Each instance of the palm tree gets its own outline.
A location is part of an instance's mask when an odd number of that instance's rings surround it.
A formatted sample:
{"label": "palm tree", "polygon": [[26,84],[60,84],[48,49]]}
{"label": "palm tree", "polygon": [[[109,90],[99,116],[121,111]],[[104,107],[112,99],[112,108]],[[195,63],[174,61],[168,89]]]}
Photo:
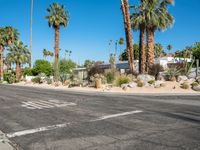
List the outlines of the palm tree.
{"label": "palm tree", "polygon": [[172,49],[173,48],[172,45],[168,45],[167,48],[169,52],[169,54]]}
{"label": "palm tree", "polygon": [[11,26],[9,26],[5,27],[6,36],[5,34],[6,37],[5,37],[7,41],[6,40],[7,44],[7,45],[11,46],[14,42],[18,40],[19,36],[19,34],[17,30],[18,29],[16,29]]}
{"label": "palm tree", "polygon": [[69,15],[67,11],[65,11],[63,4],[61,7],[58,3],[54,3],[47,9],[48,15],[46,17],[48,21],[49,27],[53,27],[55,31],[55,54],[54,52],[55,58],[55,66],[54,80],[57,82],[59,79],[59,48],[59,44],[60,28],[62,26],[67,27],[69,19]]}
{"label": "palm tree", "polygon": [[163,49],[163,47],[160,43],[156,43],[154,46],[154,52],[155,58],[159,58],[160,57],[165,53]]}
{"label": "palm tree", "polygon": [[3,74],[4,68],[4,59],[3,61],[4,57],[3,59],[4,53],[4,48],[6,44],[5,37],[5,29],[0,27],[0,81],[3,81],[3,76],[4,72]]}
{"label": "palm tree", "polygon": [[173,4],[174,0],[145,0],[143,1],[145,8],[145,17],[146,23],[147,41],[147,46],[148,50],[147,55],[147,59],[149,66],[153,65],[154,63],[154,34],[156,30],[165,30],[170,26],[173,24],[173,16],[169,13],[167,8],[169,4],[170,5]]}
{"label": "palm tree", "polygon": [[27,46],[25,46],[24,47],[23,42],[19,41],[16,41],[13,46],[12,48],[12,52],[11,50],[7,55],[7,58],[6,58],[8,61],[16,64],[16,80],[19,81],[21,77],[21,65],[24,64],[29,63],[30,59],[30,55],[31,55],[29,50],[28,50]]}
{"label": "palm tree", "polygon": [[46,59],[48,55],[48,50],[44,49],[43,50],[43,57]]}
{"label": "palm tree", "polygon": [[7,46],[11,46],[13,42],[17,40],[18,39],[18,35],[19,35],[16,29],[10,26],[4,28],[0,28],[0,78],[1,82],[3,80],[4,68],[4,48]]}
{"label": "palm tree", "polygon": [[135,8],[135,12],[131,17],[131,22],[133,30],[139,30],[140,32],[139,53],[139,73],[143,74],[145,72],[146,64],[146,59],[145,42],[145,31],[146,27],[145,12],[144,4],[143,1],[145,0],[141,0],[141,5],[138,7],[134,7],[133,5],[133,8]]}
{"label": "palm tree", "polygon": [[121,8],[123,16],[124,22],[124,26],[126,38],[127,49],[128,59],[130,71],[133,73],[135,68],[134,65],[134,53],[133,42],[132,35],[131,26],[130,15],[129,4],[128,0],[121,0]]}
{"label": "palm tree", "polygon": [[32,68],[32,32],[33,18],[33,12],[34,0],[31,0],[30,11],[30,53],[31,53],[30,57],[30,61],[29,68]]}

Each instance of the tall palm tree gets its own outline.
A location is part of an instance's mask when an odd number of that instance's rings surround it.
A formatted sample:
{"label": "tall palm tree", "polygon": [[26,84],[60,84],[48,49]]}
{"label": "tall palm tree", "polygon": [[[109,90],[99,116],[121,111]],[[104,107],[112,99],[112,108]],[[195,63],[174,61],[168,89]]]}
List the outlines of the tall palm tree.
{"label": "tall palm tree", "polygon": [[140,32],[139,53],[139,73],[143,74],[145,72],[146,64],[146,59],[145,42],[145,32],[146,28],[145,11],[145,7],[143,1],[145,0],[141,0],[141,5],[138,7],[134,7],[133,5],[133,8],[135,8],[135,12],[131,17],[131,22],[133,30],[139,30]]}
{"label": "tall palm tree", "polygon": [[16,80],[19,81],[21,77],[21,65],[24,64],[29,63],[30,59],[30,55],[31,55],[29,50],[28,50],[27,46],[25,46],[24,47],[23,42],[19,41],[16,41],[13,46],[12,48],[12,52],[11,50],[7,55],[7,58],[6,59],[11,62],[16,64]]}
{"label": "tall palm tree", "polygon": [[31,0],[30,11],[30,53],[31,53],[30,57],[30,61],[29,68],[32,68],[32,33],[33,19],[33,10],[34,4],[34,0]]}
{"label": "tall palm tree", "polygon": [[130,15],[129,4],[128,0],[121,0],[121,8],[123,16],[124,22],[124,26],[126,38],[127,49],[128,59],[130,71],[133,73],[135,68],[134,65],[134,52],[132,35],[131,26]]}
{"label": "tall palm tree", "polygon": [[169,52],[169,54],[172,49],[173,48],[172,45],[168,45],[167,48]]}
{"label": "tall palm tree", "polygon": [[167,8],[169,4],[170,5],[173,4],[174,0],[145,0],[143,1],[145,8],[145,17],[146,23],[147,41],[147,46],[148,50],[147,55],[147,59],[149,66],[153,65],[154,63],[154,34],[156,30],[165,30],[170,26],[173,24],[173,17],[169,12]]}
{"label": "tall palm tree", "polygon": [[4,62],[3,58],[4,60],[3,55],[4,57],[4,46],[6,45],[5,38],[4,39],[5,32],[4,28],[0,28],[0,81],[3,81],[3,77],[4,65],[3,60]]}
{"label": "tall palm tree", "polygon": [[17,30],[18,29],[16,29],[11,26],[9,26],[5,27],[6,36],[5,34],[6,37],[5,37],[7,41],[6,41],[8,46],[11,46],[14,42],[18,40],[19,36],[19,34]]}
{"label": "tall palm tree", "polygon": [[4,28],[0,28],[0,78],[1,82],[3,80],[4,68],[4,48],[7,46],[11,46],[14,41],[18,39],[18,35],[19,35],[16,29],[10,26]]}
{"label": "tall palm tree", "polygon": [[59,79],[59,48],[59,44],[60,28],[62,26],[67,27],[69,19],[69,15],[67,11],[65,10],[63,5],[60,6],[58,3],[54,3],[47,9],[48,15],[46,17],[48,21],[49,27],[53,27],[55,31],[55,54],[54,52],[55,58],[55,63],[54,80],[57,82]]}
{"label": "tall palm tree", "polygon": [[48,50],[44,49],[43,50],[43,57],[46,59],[48,55]]}

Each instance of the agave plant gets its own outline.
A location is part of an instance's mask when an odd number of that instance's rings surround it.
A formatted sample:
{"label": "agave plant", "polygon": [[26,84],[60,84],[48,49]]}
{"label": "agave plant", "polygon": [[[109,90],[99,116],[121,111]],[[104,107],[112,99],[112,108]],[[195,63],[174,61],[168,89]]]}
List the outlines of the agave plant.
{"label": "agave plant", "polygon": [[176,68],[171,68],[168,70],[167,71],[165,74],[165,75],[169,81],[176,81],[177,75],[178,77],[181,73],[181,70]]}

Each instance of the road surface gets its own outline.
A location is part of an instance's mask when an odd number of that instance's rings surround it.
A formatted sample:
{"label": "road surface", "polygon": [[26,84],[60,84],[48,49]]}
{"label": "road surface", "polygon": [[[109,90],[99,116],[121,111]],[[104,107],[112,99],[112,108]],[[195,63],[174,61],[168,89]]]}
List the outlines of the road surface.
{"label": "road surface", "polygon": [[4,85],[0,85],[0,129],[15,146],[20,150],[200,150],[200,95],[184,95],[169,95],[165,96],[145,95],[125,95],[119,94],[87,93],[41,89]]}

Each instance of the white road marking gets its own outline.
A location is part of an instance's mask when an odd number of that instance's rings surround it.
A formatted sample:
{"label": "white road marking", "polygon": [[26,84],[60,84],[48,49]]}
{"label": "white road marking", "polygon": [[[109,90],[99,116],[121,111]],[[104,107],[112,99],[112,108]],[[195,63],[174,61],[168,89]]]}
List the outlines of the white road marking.
{"label": "white road marking", "polygon": [[36,133],[46,131],[53,130],[59,128],[63,128],[70,124],[71,123],[63,123],[65,124],[51,125],[53,126],[42,127],[34,129],[26,130],[13,133],[6,134],[6,135],[8,138],[12,138],[22,136]]}
{"label": "white road marking", "polygon": [[[11,138],[18,137],[27,135],[41,132],[53,130],[60,128],[68,127],[67,126],[67,125],[74,124],[75,122],[73,123],[66,123],[60,124],[44,127],[42,127],[34,129],[27,130],[15,132],[13,133],[9,133],[5,135],[9,138]],[[93,122],[97,121],[106,120],[112,118],[120,117],[121,116],[125,116],[133,114],[135,114],[143,112],[144,111],[138,110],[134,111],[127,112],[116,114],[104,116],[98,118],[93,120],[89,120],[88,122]]]}
{"label": "white road marking", "polygon": [[92,121],[97,121],[106,120],[112,118],[120,117],[121,116],[125,116],[133,114],[135,114],[143,112],[144,111],[138,110],[134,111],[126,112],[110,115],[100,117],[97,119],[96,119]]}
{"label": "white road marking", "polygon": [[59,107],[74,106],[77,104],[69,102],[64,102],[57,100],[49,100],[45,101],[43,100],[39,100],[37,101],[30,101],[22,102],[22,105],[21,106],[26,108],[29,109],[33,109],[31,110],[37,109],[41,109],[50,108]]}

